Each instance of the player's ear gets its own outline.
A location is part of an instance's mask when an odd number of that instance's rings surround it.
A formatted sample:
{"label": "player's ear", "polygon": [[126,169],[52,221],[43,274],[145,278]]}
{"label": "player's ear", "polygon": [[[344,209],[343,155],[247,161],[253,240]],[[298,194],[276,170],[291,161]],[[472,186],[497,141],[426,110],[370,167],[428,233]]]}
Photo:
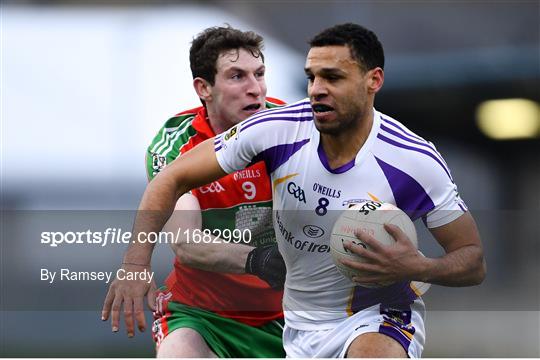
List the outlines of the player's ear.
{"label": "player's ear", "polygon": [[193,81],[193,85],[196,92],[199,98],[207,102],[212,99],[212,85],[206,80],[202,78],[198,77],[196,77]]}
{"label": "player's ear", "polygon": [[382,88],[384,81],[384,72],[382,68],[378,67],[376,67],[368,72],[368,92],[372,93],[376,93]]}

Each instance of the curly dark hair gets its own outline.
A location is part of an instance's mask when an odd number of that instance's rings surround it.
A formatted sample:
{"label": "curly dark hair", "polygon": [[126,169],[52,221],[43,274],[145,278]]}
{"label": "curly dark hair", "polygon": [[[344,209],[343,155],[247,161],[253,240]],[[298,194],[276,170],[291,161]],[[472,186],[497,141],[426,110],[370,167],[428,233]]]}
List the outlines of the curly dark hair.
{"label": "curly dark hair", "polygon": [[244,32],[227,25],[224,27],[215,27],[207,28],[193,39],[190,51],[190,65],[193,78],[200,77],[206,80],[212,85],[214,85],[217,68],[216,66],[219,55],[225,51],[239,49],[244,49],[250,52],[254,57],[260,57],[264,63],[264,56],[262,52],[263,46],[263,38],[254,32],[250,31]]}
{"label": "curly dark hair", "polygon": [[384,68],[384,53],[382,45],[375,34],[371,31],[357,24],[351,23],[336,25],[330,28],[324,30],[318,34],[309,41],[310,47],[319,47],[337,45],[345,45],[349,47],[352,57],[359,62],[363,70],[370,70],[376,67]]}

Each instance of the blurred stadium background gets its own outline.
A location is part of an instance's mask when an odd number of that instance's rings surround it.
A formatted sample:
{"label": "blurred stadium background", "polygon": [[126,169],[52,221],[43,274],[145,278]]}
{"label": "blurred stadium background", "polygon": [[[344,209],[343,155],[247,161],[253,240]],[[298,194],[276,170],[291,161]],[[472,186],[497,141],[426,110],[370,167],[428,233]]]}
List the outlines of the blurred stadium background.
{"label": "blurred stadium background", "polygon": [[[478,221],[486,250],[489,278],[477,288],[452,289],[433,286],[425,298],[428,307],[426,357],[540,357],[540,189],[540,6],[538,1],[389,1],[265,2],[233,1],[41,1],[3,0],[1,7],[1,189],[2,213],[1,251],[2,307],[0,334],[1,356],[108,357],[153,356],[153,346],[148,333],[129,339],[122,333],[111,335],[109,325],[99,321],[99,310],[107,287],[99,283],[58,287],[52,293],[39,282],[39,267],[75,266],[112,271],[118,266],[123,247],[45,249],[35,232],[37,217],[49,214],[19,210],[135,210],[146,183],[143,161],[146,146],[168,116],[199,103],[192,90],[187,54],[192,37],[206,27],[228,23],[236,27],[255,30],[265,36],[269,94],[292,102],[305,96],[305,81],[302,69],[308,39],[323,28],[346,21],[358,22],[375,31],[384,45],[387,59],[385,86],[376,99],[376,107],[403,122],[419,134],[435,143],[449,164],[462,195]],[[158,248],[153,264],[160,283],[170,268],[172,256],[165,246]],[[419,245],[426,254],[435,255],[442,252],[423,231]],[[481,104],[488,100],[523,99],[528,101]],[[72,304],[83,296],[89,304]],[[130,216],[120,216],[128,229]],[[509,109],[488,106],[517,106]],[[111,219],[99,219],[101,225]]]}

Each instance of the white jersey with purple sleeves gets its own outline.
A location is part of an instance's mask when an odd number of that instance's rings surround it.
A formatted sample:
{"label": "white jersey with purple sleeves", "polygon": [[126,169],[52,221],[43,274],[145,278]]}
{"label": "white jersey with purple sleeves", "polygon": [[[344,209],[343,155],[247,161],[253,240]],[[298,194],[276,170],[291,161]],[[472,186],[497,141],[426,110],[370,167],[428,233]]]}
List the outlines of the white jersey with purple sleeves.
{"label": "white jersey with purple sleeves", "polygon": [[330,168],[320,141],[320,134],[315,126],[310,101],[306,99],[285,107],[260,112],[215,138],[215,146],[218,162],[225,172],[230,173],[263,159],[271,176],[273,189],[274,223],[279,248],[288,267],[284,298],[285,320],[289,327],[302,330],[319,330],[331,328],[352,314],[377,304],[400,309],[407,308],[418,296],[414,283],[397,283],[387,287],[372,289],[356,286],[335,269],[330,253],[329,240],[332,226],[343,209],[362,199],[372,199],[392,203],[404,211],[414,220],[421,218],[429,228],[445,225],[462,215],[466,210],[445,162],[432,144],[413,133],[397,121],[375,110],[373,125],[367,140],[353,161],[336,169]]}

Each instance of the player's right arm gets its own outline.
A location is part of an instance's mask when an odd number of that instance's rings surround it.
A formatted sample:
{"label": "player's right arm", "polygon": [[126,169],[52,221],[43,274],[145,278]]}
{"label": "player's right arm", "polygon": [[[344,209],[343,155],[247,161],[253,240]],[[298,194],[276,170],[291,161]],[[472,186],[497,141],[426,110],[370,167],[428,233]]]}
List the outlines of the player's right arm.
{"label": "player's right arm", "polygon": [[[132,232],[133,239],[139,239],[139,233],[159,232],[162,228],[171,214],[179,197],[191,189],[210,182],[226,175],[217,162],[213,143],[213,139],[209,139],[174,161],[164,169],[149,183],[141,201]],[[150,308],[154,305],[154,294],[155,284],[140,280],[121,280],[115,279],[111,284],[104,302],[102,313],[102,320],[108,320],[111,314],[111,327],[114,332],[119,330],[120,311],[122,307],[128,336],[134,336],[134,324],[136,320],[140,332],[145,330],[146,326],[143,309],[143,299],[146,294]],[[150,262],[154,244],[135,242],[130,244],[123,259],[122,268],[128,271],[140,272],[144,270],[150,271]]]}
{"label": "player's right arm", "polygon": [[207,271],[227,273],[249,273],[257,276],[266,281],[272,288],[279,290],[283,288],[286,273],[284,261],[277,248],[277,244],[255,247],[244,244],[228,243],[211,235],[211,240],[203,242],[190,242],[188,236],[202,228],[202,219],[199,202],[196,197],[187,192],[177,201],[174,212],[165,225],[163,231],[179,234],[181,238],[176,238],[174,243],[169,244],[181,264]]}
{"label": "player's right arm", "polygon": [[175,255],[182,264],[195,268],[208,271],[232,273],[244,273],[247,256],[253,250],[252,246],[242,244],[228,243],[221,241],[214,241],[215,237],[211,236],[212,240],[208,241],[195,243],[190,240],[196,233],[202,229],[202,219],[199,202],[195,196],[188,192],[180,197],[176,204],[174,212],[165,225],[163,231],[181,235],[170,245]]}
{"label": "player's right arm", "polygon": [[[225,171],[219,166],[214,149],[214,139],[211,138],[198,145],[188,152],[177,158],[162,170],[148,185],[141,201],[134,228],[135,232],[146,231],[160,231],[173,211],[176,203],[180,196],[193,189],[216,180],[226,175]],[[147,219],[153,220],[148,223]]]}
{"label": "player's right arm", "polygon": [[[151,310],[155,310],[155,298],[154,294],[157,287],[153,279],[150,283],[142,280],[122,280],[115,278],[111,283],[107,292],[102,309],[101,320],[106,321],[111,317],[111,328],[113,332],[119,331],[120,311],[123,306],[126,331],[129,337],[134,336],[134,326],[136,321],[139,331],[145,331],[146,327],[146,321],[144,315],[143,305],[145,296],[147,301],[148,306]],[[149,242],[134,242],[129,244],[122,261],[121,269],[128,273],[146,271],[151,273],[151,259],[154,247],[154,244]],[[148,165],[148,153],[144,162]],[[147,171],[148,181],[152,179]]]}

